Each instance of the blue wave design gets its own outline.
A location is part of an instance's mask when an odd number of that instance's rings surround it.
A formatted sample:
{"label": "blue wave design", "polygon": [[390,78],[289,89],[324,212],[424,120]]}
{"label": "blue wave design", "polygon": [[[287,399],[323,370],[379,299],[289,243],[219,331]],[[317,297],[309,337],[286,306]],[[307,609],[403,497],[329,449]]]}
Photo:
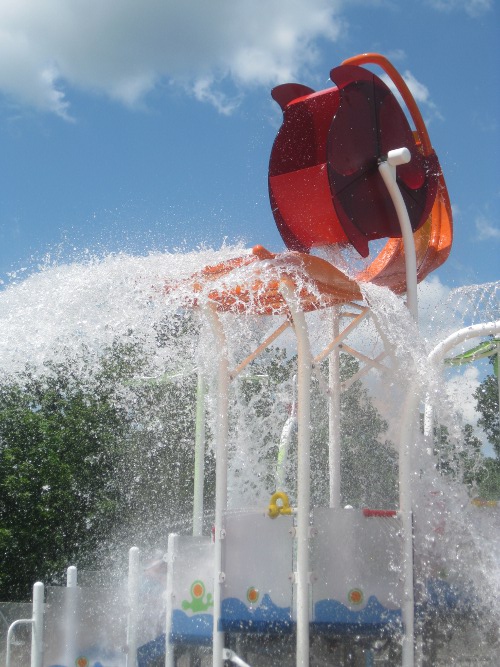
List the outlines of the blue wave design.
{"label": "blue wave design", "polygon": [[175,608],[172,615],[172,624],[170,636],[171,643],[187,643],[208,644],[212,641],[213,623],[213,614],[196,614],[189,616],[183,611]]}
{"label": "blue wave design", "polygon": [[240,600],[236,598],[227,598],[222,601],[221,608],[221,617],[219,623],[219,630],[226,631],[271,632],[291,632],[292,626],[291,611],[291,607],[277,607],[268,594],[265,593],[260,604],[256,609],[250,610],[248,606]]}
{"label": "blue wave design", "polygon": [[426,585],[426,589],[422,600],[420,600],[416,608],[417,613],[423,615],[427,612],[440,612],[455,611],[459,613],[470,613],[478,601],[473,591],[469,588],[462,586],[458,586],[442,579],[432,578],[427,580]]}
{"label": "blue wave design", "polygon": [[356,633],[363,634],[384,630],[394,632],[402,630],[401,609],[389,609],[385,607],[378,601],[377,597],[372,595],[363,609],[354,611],[336,600],[329,599],[318,601],[314,607],[314,621],[312,625],[318,630],[336,631],[342,634]]}
{"label": "blue wave design", "polygon": [[137,667],[148,667],[155,660],[164,658],[166,649],[165,644],[165,632],[155,639],[139,647],[137,651]]}

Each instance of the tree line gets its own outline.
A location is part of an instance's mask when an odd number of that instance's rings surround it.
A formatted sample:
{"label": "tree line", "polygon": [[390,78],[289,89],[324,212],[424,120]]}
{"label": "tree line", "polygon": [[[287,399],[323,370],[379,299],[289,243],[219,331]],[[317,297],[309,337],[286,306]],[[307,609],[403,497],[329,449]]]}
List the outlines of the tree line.
{"label": "tree line", "polygon": [[[196,377],[192,373],[172,381],[139,381],[146,363],[139,343],[120,343],[103,352],[98,364],[83,378],[80,371],[82,361],[47,362],[43,373],[34,373],[29,367],[16,376],[4,378],[0,384],[0,600],[29,600],[34,580],[57,584],[69,563],[94,570],[112,559],[113,544],[131,545],[131,539],[164,545],[169,528],[184,530],[192,511]],[[366,389],[358,380],[343,394],[341,404],[342,459],[342,504],[388,508],[397,507],[397,458],[394,446],[386,438],[387,424],[373,405]],[[442,473],[459,478],[474,494],[487,498],[500,498],[500,431],[495,377],[487,376],[475,394],[483,428],[498,457],[482,458],[481,445],[467,424],[463,431],[464,445],[458,452],[444,429],[436,435],[437,464]],[[266,423],[262,446],[262,484],[272,493],[281,424],[276,422],[274,410],[280,385],[293,379],[297,361],[280,348],[272,348],[253,363],[252,372],[267,381],[243,380],[237,394],[248,410],[246,429],[258,422]],[[328,504],[327,402],[315,384],[312,395],[312,461],[317,471],[312,491],[312,504]],[[214,506],[214,458],[209,446],[206,453],[205,506]],[[191,324],[179,323],[169,331],[161,330],[159,346],[163,336],[175,336],[178,341],[191,334]],[[358,371],[357,361],[342,353],[340,370],[344,379]],[[292,497],[295,489],[293,466],[296,439],[292,439],[287,482]],[[243,424],[233,423],[230,427],[236,432]]]}

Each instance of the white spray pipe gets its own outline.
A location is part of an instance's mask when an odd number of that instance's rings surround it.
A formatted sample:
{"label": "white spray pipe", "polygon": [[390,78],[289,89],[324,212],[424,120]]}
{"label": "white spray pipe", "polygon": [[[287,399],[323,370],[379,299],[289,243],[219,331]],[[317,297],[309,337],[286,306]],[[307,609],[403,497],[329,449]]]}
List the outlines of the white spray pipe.
{"label": "white spray pipe", "polygon": [[414,570],[413,547],[412,500],[411,484],[412,470],[412,449],[415,445],[415,427],[420,394],[415,383],[410,382],[403,407],[400,429],[399,474],[399,490],[400,514],[402,525],[403,551],[403,593],[402,616],[404,631],[402,646],[402,667],[414,667]]}
{"label": "white spray pipe", "polygon": [[296,662],[297,667],[309,667],[309,601],[310,583],[309,560],[310,506],[310,387],[312,362],[306,321],[295,296],[293,284],[283,280],[280,284],[280,290],[290,310],[297,341],[298,367],[298,437],[296,538],[297,542],[297,569],[295,577],[297,589],[296,606],[297,611]]}
{"label": "white spray pipe", "polygon": [[411,153],[406,147],[388,151],[387,160],[381,161],[378,168],[393,202],[401,229],[405,253],[407,306],[415,321],[418,322],[417,277],[417,270],[415,246],[412,228],[407,209],[396,179],[396,166],[408,163],[411,159]]}
{"label": "white spray pipe", "polygon": [[11,667],[11,644],[15,629],[21,625],[31,625],[32,629],[31,654],[31,667],[43,667],[43,637],[44,603],[44,586],[42,582],[36,582],[33,587],[32,619],[18,619],[11,624],[8,629],[6,643],[6,652],[5,667]]}
{"label": "white spray pipe", "polygon": [[136,667],[137,663],[138,633],[139,599],[140,558],[139,547],[132,547],[129,551],[128,590],[128,610],[127,633],[127,648],[126,663],[127,667]]}
{"label": "white spray pipe", "polygon": [[43,663],[44,607],[44,585],[40,582],[36,582],[33,587],[33,604],[31,658],[31,667],[42,667]]}
{"label": "white spray pipe", "polygon": [[168,538],[167,553],[167,567],[166,590],[166,614],[165,637],[165,667],[174,667],[175,663],[174,656],[175,647],[170,641],[172,625],[173,603],[173,566],[177,544],[177,534],[169,534]]}
{"label": "white spray pipe", "polygon": [[213,667],[221,667],[223,662],[222,657],[224,646],[224,633],[218,629],[221,610],[222,585],[224,576],[222,570],[223,515],[227,507],[227,472],[228,461],[227,452],[228,430],[228,400],[230,376],[226,340],[222,324],[214,307],[208,306],[206,310],[216,341],[216,348],[219,356],[217,388],[218,392],[215,437],[216,467],[215,531],[214,560],[214,615],[213,638]]}
{"label": "white spray pipe", "polygon": [[66,587],[66,612],[65,635],[65,665],[73,665],[76,658],[75,652],[76,628],[77,598],[77,570],[76,566],[70,566],[67,568]]}
{"label": "white spray pipe", "polygon": [[[482,337],[490,335],[494,335],[500,332],[500,320],[473,325],[463,328],[453,333],[438,344],[431,352],[428,357],[429,363],[436,368],[439,367],[450,349],[463,342],[469,339],[477,337]],[[424,434],[427,442],[432,438],[433,430],[433,406],[427,394],[426,400],[424,418]],[[498,374],[499,400],[500,405],[500,371]]]}
{"label": "white spray pipe", "polygon": [[206,391],[205,380],[202,371],[198,369],[197,389],[196,398],[196,416],[195,439],[194,481],[192,532],[193,536],[202,536],[204,507],[203,501],[204,487],[204,468],[205,446],[205,395]]}
{"label": "white spray pipe", "polygon": [[[417,409],[420,398],[418,388],[411,382],[404,403],[401,425],[399,464],[399,479],[400,511],[402,523],[403,545],[403,573],[404,595],[402,610],[402,618],[404,627],[402,659],[403,667],[414,667],[414,595],[412,501],[411,480],[411,455],[417,418]],[[403,239],[405,256],[406,280],[407,306],[416,324],[418,323],[417,269],[415,246],[412,228],[407,209],[396,179],[396,166],[408,163],[411,159],[410,151],[403,147],[388,152],[387,159],[380,162],[379,172],[387,188],[396,211]]]}
{"label": "white spray pipe", "polygon": [[75,566],[69,566],[67,569],[67,588],[72,588],[72,589],[77,587],[77,567]]}
{"label": "white spray pipe", "polygon": [[[328,399],[329,421],[329,500],[331,508],[339,508],[341,505],[341,469],[340,465],[341,451],[340,410],[341,382],[340,384],[340,357],[339,348],[335,347],[329,356],[329,381],[328,386],[329,390]],[[340,320],[338,308],[334,307],[332,311],[331,326],[331,331],[332,339],[337,339],[339,335],[339,328]]]}

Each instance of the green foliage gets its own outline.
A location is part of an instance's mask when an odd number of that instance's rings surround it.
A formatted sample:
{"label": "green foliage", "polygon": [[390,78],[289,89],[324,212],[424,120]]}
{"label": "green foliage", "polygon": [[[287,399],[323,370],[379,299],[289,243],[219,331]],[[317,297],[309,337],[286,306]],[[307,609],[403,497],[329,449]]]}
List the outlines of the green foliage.
{"label": "green foliage", "polygon": [[436,467],[443,474],[448,475],[463,482],[473,493],[477,485],[478,479],[484,460],[481,450],[482,445],[480,440],[474,435],[473,428],[470,424],[465,424],[460,432],[460,441],[457,445],[456,440],[450,437],[449,429],[443,425],[434,426],[434,452],[436,459]]}
{"label": "green foliage", "polygon": [[478,420],[478,424],[485,432],[495,452],[497,457],[500,457],[500,419],[498,389],[498,379],[493,375],[488,375],[476,390],[474,396],[477,402],[477,409],[482,414]]}
{"label": "green foliage", "polygon": [[[367,391],[360,382],[356,380],[341,396],[341,505],[387,509],[397,508],[398,504],[398,488],[397,455],[391,443],[383,438],[388,426],[373,404]],[[312,493],[313,504],[328,505],[328,425],[327,402],[317,387],[313,395],[313,430],[312,455],[316,469],[323,471],[318,477]],[[341,381],[346,380],[356,373],[360,367],[356,359],[346,354],[340,354]]]}
{"label": "green foliage", "polygon": [[[131,427],[127,436],[126,469],[121,481],[126,488],[126,524],[120,527],[125,540],[127,533],[135,539],[148,544],[162,544],[170,527],[178,530],[189,529],[193,502],[196,389],[196,376],[193,374],[177,379],[139,383],[131,389],[127,402]],[[205,458],[205,502],[208,507],[213,507],[215,469],[213,456],[208,447]],[[206,440],[210,442],[210,432]]]}
{"label": "green foliage", "polygon": [[473,428],[470,424],[465,424],[462,429],[459,443],[455,442],[450,436],[449,430],[443,425],[435,426],[434,431],[434,449],[437,460],[437,468],[443,473],[459,480],[468,487],[470,494],[489,500],[495,500],[500,499],[500,426],[498,398],[498,385],[497,378],[493,375],[489,375],[482,382],[476,390],[474,394],[477,404],[477,409],[481,415],[478,420],[478,424],[484,431],[496,454],[496,458],[485,457],[482,452],[483,447],[479,438],[474,435]]}
{"label": "green foliage", "polygon": [[[360,382],[356,380],[341,396],[340,428],[341,432],[341,501],[342,505],[388,509],[398,507],[397,457],[392,444],[382,438],[387,430],[387,424],[372,403],[367,391]],[[311,497],[312,504],[318,506],[329,506],[328,423],[328,403],[317,382],[313,382],[313,388],[311,400],[311,466],[312,474]],[[297,443],[295,438],[287,466],[287,489],[294,498],[296,479],[296,451]],[[341,354],[340,359],[341,380],[346,380],[356,373],[359,368],[358,362],[349,355]],[[326,364],[322,371],[326,374]],[[274,462],[278,452],[276,447]]]}
{"label": "green foliage", "polygon": [[482,499],[487,500],[493,500],[500,501],[500,460],[497,458],[486,458],[483,466],[478,477],[477,496]]}
{"label": "green foliage", "polygon": [[[0,599],[11,600],[29,598],[32,585],[38,578],[50,584],[71,564],[86,568],[101,567],[111,555],[107,548],[122,541],[129,547],[133,541],[143,547],[164,545],[169,529],[189,520],[192,512],[196,378],[193,374],[174,378],[172,371],[154,380],[148,356],[132,334],[128,340],[117,342],[101,353],[100,358],[84,350],[78,360],[47,364],[44,375],[36,376],[28,370],[16,377],[4,380],[0,387]],[[189,357],[195,328],[192,317],[181,315],[157,328],[157,347],[172,345],[181,358]],[[214,462],[212,454],[206,453],[206,502],[212,504],[214,484]]]}
{"label": "green foliage", "polygon": [[97,548],[119,516],[121,491],[116,481],[116,471],[120,468],[122,457],[120,445],[123,433],[123,416],[110,400],[109,388],[98,393],[86,389],[75,377],[74,369],[69,366],[49,367],[45,377],[35,378],[28,371],[22,378],[5,382],[0,388],[0,599],[23,599],[29,596],[33,582],[38,578],[49,582],[71,562],[89,565]]}

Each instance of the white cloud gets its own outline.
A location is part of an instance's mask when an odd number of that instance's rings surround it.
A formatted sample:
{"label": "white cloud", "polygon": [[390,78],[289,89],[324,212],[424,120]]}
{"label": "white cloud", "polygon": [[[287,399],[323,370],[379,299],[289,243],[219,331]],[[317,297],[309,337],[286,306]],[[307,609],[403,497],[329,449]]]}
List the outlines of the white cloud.
{"label": "white cloud", "polygon": [[0,91],[16,102],[54,113],[69,119],[68,87],[103,93],[128,105],[138,104],[161,81],[178,82],[199,99],[212,103],[223,113],[228,113],[238,102],[239,90],[231,100],[221,92],[221,84],[228,81],[237,86],[270,85],[299,77],[316,59],[315,41],[320,38],[335,41],[343,25],[338,15],[342,0],[287,0],[285,8],[282,0],[195,0],[184,2],[168,0],[71,0],[3,0],[0,6]]}
{"label": "white cloud", "polygon": [[[431,98],[429,90],[425,84],[421,83],[409,70],[405,70],[402,76],[412,95],[419,106],[419,107],[424,108],[429,116],[426,120],[428,124],[433,118],[444,119],[438,108]],[[397,97],[400,103],[404,106],[402,99],[393,82],[387,75],[383,75],[381,78]]]}
{"label": "white cloud", "polygon": [[439,11],[445,11],[447,12],[456,10],[460,10],[464,11],[472,17],[476,17],[482,15],[493,8],[494,0],[427,0],[427,4]]}
{"label": "white cloud", "polygon": [[475,221],[475,225],[477,232],[477,239],[481,241],[486,240],[496,239],[500,239],[500,227],[496,226],[489,220],[483,215],[479,215]]}
{"label": "white cloud", "polygon": [[478,367],[469,364],[461,373],[455,375],[446,381],[446,392],[449,400],[454,409],[462,415],[464,422],[475,425],[478,417],[476,406],[476,402],[473,395],[480,383]]}

